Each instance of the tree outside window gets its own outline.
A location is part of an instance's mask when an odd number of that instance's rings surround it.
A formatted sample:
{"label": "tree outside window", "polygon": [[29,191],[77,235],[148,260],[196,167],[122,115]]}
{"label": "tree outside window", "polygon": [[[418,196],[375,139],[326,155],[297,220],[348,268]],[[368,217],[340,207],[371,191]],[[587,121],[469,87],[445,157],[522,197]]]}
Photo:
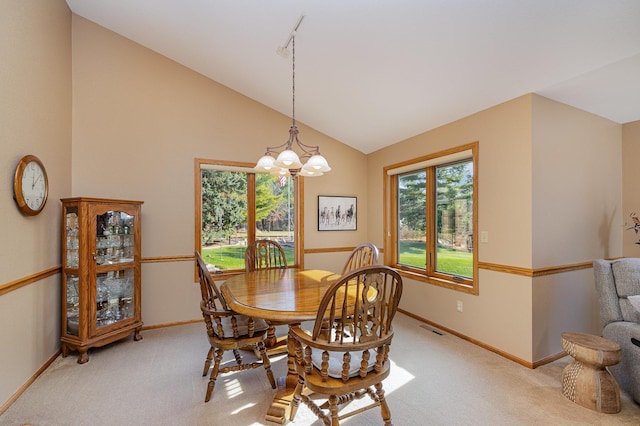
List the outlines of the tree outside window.
{"label": "tree outside window", "polygon": [[[477,292],[476,274],[477,262],[474,246],[476,185],[476,174],[474,170],[474,161],[477,144],[472,144],[470,150],[468,145],[459,151],[467,154],[446,153],[442,155],[442,160],[436,155],[415,160],[416,168],[411,171],[411,165],[403,164],[401,173],[388,172],[393,194],[390,199],[394,200],[391,206],[391,214],[396,221],[390,229],[390,242],[395,245],[390,249],[392,264],[400,270],[431,283],[455,288],[462,287],[464,291]],[[459,158],[466,154],[468,158]]]}
{"label": "tree outside window", "polygon": [[200,251],[205,261],[214,273],[238,272],[244,270],[244,253],[247,245],[257,239],[273,239],[283,246],[290,266],[296,263],[295,244],[295,184],[291,178],[284,179],[268,174],[256,173],[251,169],[236,171],[223,166],[218,171],[215,165],[207,166],[199,169],[200,184],[196,192],[200,199],[199,237]]}

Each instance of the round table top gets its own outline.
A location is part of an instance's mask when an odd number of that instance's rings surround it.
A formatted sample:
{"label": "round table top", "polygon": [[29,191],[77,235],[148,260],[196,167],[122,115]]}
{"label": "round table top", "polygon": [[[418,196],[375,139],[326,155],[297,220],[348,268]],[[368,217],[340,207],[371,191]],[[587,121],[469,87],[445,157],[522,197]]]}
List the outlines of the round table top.
{"label": "round table top", "polygon": [[231,309],[241,314],[278,322],[289,323],[311,320],[316,318],[320,302],[329,285],[339,279],[340,275],[328,271],[295,269],[265,269],[234,276],[228,279],[221,286],[221,291],[227,303]]}

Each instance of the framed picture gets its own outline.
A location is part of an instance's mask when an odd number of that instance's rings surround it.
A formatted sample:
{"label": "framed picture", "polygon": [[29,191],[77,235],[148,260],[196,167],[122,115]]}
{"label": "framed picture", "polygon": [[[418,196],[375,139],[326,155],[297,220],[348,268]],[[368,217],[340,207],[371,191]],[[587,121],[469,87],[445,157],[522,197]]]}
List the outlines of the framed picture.
{"label": "framed picture", "polygon": [[357,230],[357,198],[344,196],[318,196],[318,231],[332,231]]}

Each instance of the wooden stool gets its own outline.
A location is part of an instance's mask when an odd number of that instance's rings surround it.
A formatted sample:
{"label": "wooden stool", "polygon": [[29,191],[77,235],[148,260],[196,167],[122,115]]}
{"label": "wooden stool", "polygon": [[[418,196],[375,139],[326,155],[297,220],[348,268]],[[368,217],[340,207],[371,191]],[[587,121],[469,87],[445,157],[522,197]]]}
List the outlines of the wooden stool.
{"label": "wooden stool", "polygon": [[621,349],[619,345],[607,339],[597,336],[583,333],[565,332],[562,336],[562,348],[575,359],[564,368],[562,375],[562,392],[565,397],[582,406],[598,412],[610,414],[617,413],[621,410],[620,395],[618,384],[605,367],[617,364],[621,359]]}

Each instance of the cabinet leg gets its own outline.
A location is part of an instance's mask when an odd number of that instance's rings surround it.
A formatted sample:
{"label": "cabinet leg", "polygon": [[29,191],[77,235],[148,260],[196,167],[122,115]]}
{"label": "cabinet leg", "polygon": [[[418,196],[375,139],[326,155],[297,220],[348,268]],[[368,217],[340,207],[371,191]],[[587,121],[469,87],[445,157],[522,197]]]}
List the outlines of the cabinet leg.
{"label": "cabinet leg", "polygon": [[78,358],[77,363],[82,364],[86,363],[89,361],[89,357],[87,353],[87,349],[83,350],[79,350],[80,354]]}
{"label": "cabinet leg", "polygon": [[143,337],[140,333],[140,328],[136,328],[134,331],[134,335],[133,337],[134,341],[139,341],[143,339]]}
{"label": "cabinet leg", "polygon": [[68,349],[66,345],[67,344],[62,344],[61,350],[62,352],[62,357],[65,358],[68,356]]}

